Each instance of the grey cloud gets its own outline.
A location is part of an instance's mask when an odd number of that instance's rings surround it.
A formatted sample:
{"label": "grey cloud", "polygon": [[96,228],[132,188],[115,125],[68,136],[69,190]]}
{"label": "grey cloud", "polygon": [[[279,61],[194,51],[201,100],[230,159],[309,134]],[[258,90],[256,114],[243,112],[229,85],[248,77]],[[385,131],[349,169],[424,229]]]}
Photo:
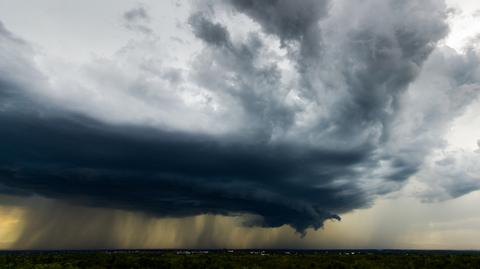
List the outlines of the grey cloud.
{"label": "grey cloud", "polygon": [[[396,4],[392,1],[383,2],[371,1],[356,4],[339,1],[340,11],[328,8],[332,5],[325,1],[298,1],[294,3],[287,1],[230,1],[238,11],[246,14],[263,26],[266,32],[277,35],[282,41],[295,40],[288,47],[300,55],[295,60],[301,78],[298,82],[298,89],[307,100],[316,102],[332,111],[332,118],[325,121],[318,121],[318,129],[336,129],[337,135],[346,136],[353,132],[366,133],[374,126],[386,126],[395,114],[398,97],[417,76],[423,62],[434,48],[437,41],[445,35],[447,28],[440,1],[428,1],[416,10],[412,9],[413,3],[409,1],[402,4]],[[361,8],[366,9],[383,8],[385,13],[373,19],[368,13],[355,12]],[[427,19],[423,17],[423,11],[434,11],[432,17]],[[324,95],[336,95],[339,100],[325,100]],[[359,21],[357,25],[349,26],[348,21],[353,19]],[[404,17],[409,17],[409,23],[405,23]]]}
{"label": "grey cloud", "polygon": [[[1,96],[0,105],[15,102],[16,106],[5,106],[0,115],[2,124],[0,152],[0,180],[2,193],[22,195],[40,195],[94,207],[118,208],[143,211],[158,216],[182,217],[208,213],[226,215],[244,213],[252,213],[262,217],[261,222],[249,223],[269,227],[276,227],[287,224],[302,232],[309,227],[319,228],[326,219],[339,218],[336,214],[366,205],[367,201],[355,183],[329,184],[341,175],[352,173],[349,167],[365,157],[362,149],[346,152],[299,147],[286,143],[270,143],[264,140],[246,140],[241,137],[219,137],[190,133],[161,130],[137,126],[117,126],[103,123],[91,118],[55,108],[26,94],[32,86],[43,87],[34,72],[30,72],[32,63],[15,60],[23,65],[20,71],[29,84],[18,83],[15,78],[3,72],[0,79],[9,83],[2,84],[1,92],[10,92],[9,96]],[[314,186],[310,178],[321,178],[322,185]]]}
{"label": "grey cloud", "polygon": [[[390,124],[400,109],[399,99],[418,75],[423,63],[437,43],[447,32],[443,5],[438,1],[428,1],[415,11],[413,2],[406,2],[399,5],[392,2],[367,1],[360,4],[339,4],[340,8],[330,10],[329,16],[323,11],[310,12],[316,9],[308,8],[315,3],[308,1],[300,1],[298,10],[285,8],[288,3],[281,1],[272,1],[259,3],[247,1],[233,1],[232,4],[238,11],[246,14],[261,24],[267,33],[276,34],[281,38],[297,41],[288,45],[290,49],[299,52],[301,56],[292,59],[296,64],[300,79],[294,85],[304,103],[311,105],[313,113],[319,115],[306,130],[301,130],[302,135],[307,135],[317,144],[332,142],[343,140],[342,146],[347,148],[361,145],[377,147],[389,139]],[[305,107],[289,107],[281,102],[271,104],[276,98],[270,96],[265,104],[274,105],[283,116],[268,133],[269,137],[276,136],[272,131],[288,132],[295,127],[295,118],[307,112]],[[246,72],[236,69],[239,65],[228,62],[221,68],[212,72],[217,78],[224,72],[238,74],[239,78],[249,82],[255,95],[246,103],[251,104],[259,96],[256,92],[281,94],[281,85],[263,88],[253,83],[257,80],[247,75],[251,67]],[[374,166],[381,158],[390,159],[395,170],[394,174],[388,177],[401,182],[417,171],[419,164],[410,164],[404,160],[395,160],[396,156],[383,156],[374,157],[366,166]],[[298,20],[291,24],[300,28],[296,30],[297,36],[271,29],[269,25],[275,22],[275,16],[271,16],[270,11],[275,12],[281,18],[285,17]],[[373,19],[368,13],[356,12],[362,8],[369,9],[381,8],[386,13]],[[216,57],[221,64],[236,54],[224,52]],[[235,83],[225,81],[225,85],[215,82],[207,87],[224,89]],[[424,19],[423,11],[433,11],[434,16]],[[357,25],[348,25],[349,19],[357,21]],[[203,74],[205,81],[211,81],[209,74]],[[257,110],[248,108],[254,116],[259,114]],[[316,8],[322,9],[329,5],[319,4]],[[250,88],[240,84],[237,90]],[[245,59],[239,58],[238,63],[243,63]],[[403,18],[409,17],[407,24]],[[268,119],[274,118],[269,114]],[[314,35],[310,39],[307,35]]]}
{"label": "grey cloud", "polygon": [[202,13],[198,13],[190,16],[189,22],[193,29],[193,33],[199,38],[209,44],[220,46],[230,46],[230,37],[228,32],[225,27],[218,23],[214,23],[206,19]]}
{"label": "grey cloud", "polygon": [[[37,69],[33,60],[34,52],[31,46],[24,40],[16,36],[5,28],[2,22],[0,21],[0,94],[0,112],[17,107],[22,107],[26,110],[31,109],[30,98],[25,97],[35,95],[35,91],[31,90],[33,86],[43,87],[46,81],[44,76]],[[22,91],[17,91],[16,88],[24,88],[30,90]]]}
{"label": "grey cloud", "polygon": [[[2,104],[9,102],[32,102],[28,109],[24,106],[13,106],[2,111],[0,118],[3,127],[0,136],[2,140],[0,160],[2,192],[13,193],[36,194],[91,206],[138,210],[161,216],[181,217],[208,213],[225,215],[243,213],[252,213],[261,216],[262,220],[253,224],[272,227],[288,224],[302,232],[309,227],[319,228],[326,219],[339,218],[336,214],[364,205],[368,202],[354,183],[329,184],[341,175],[351,173],[349,167],[365,157],[362,149],[347,152],[313,149],[282,143],[270,143],[264,140],[245,140],[240,137],[218,137],[165,131],[133,126],[115,126],[101,123],[93,119],[71,113],[52,110],[22,94],[27,91],[24,87],[33,85],[17,85],[13,83],[2,87],[2,91],[10,90],[13,94],[0,100]],[[320,186],[313,186],[310,178],[322,178]],[[2,80],[8,81],[13,78],[2,75]]]}
{"label": "grey cloud", "polygon": [[[301,231],[310,226],[318,228],[326,218],[339,218],[331,212],[342,212],[366,203],[361,191],[353,184],[319,187],[308,185],[308,178],[319,177],[326,185],[338,176],[352,172],[347,168],[365,157],[362,152],[326,152],[295,148],[288,145],[267,145],[263,143],[231,142],[205,137],[135,128],[116,128],[73,116],[68,117],[42,118],[30,115],[9,115],[4,113],[0,119],[4,125],[1,136],[2,142],[0,160],[2,164],[0,182],[7,187],[86,205],[145,211],[155,215],[178,217],[210,213],[214,214],[253,213],[263,217],[261,225],[273,227],[289,224]],[[28,130],[35,130],[35,138],[31,138]],[[346,187],[353,192],[343,194]]]}
{"label": "grey cloud", "polygon": [[[327,15],[330,1],[324,0],[320,1],[312,0],[291,1],[281,0],[255,1],[249,0],[231,0],[230,3],[237,11],[245,14],[260,24],[266,33],[275,35],[280,39],[282,46],[287,47],[291,50],[292,55],[299,58],[298,67],[301,73],[307,72],[310,64],[316,62],[321,50],[322,43],[321,32],[319,28],[320,20]],[[304,80],[304,86],[309,87],[309,80]]]}
{"label": "grey cloud", "polygon": [[23,40],[16,36],[7,29],[6,28],[2,21],[0,21],[0,38],[2,38],[2,40],[8,40],[18,43],[26,44],[25,43]]}
{"label": "grey cloud", "polygon": [[[425,60],[431,70],[444,54],[432,53],[439,40],[446,35],[445,8],[441,1],[364,1],[358,4],[340,0],[334,5],[325,1],[232,1],[228,5],[258,23],[263,31],[232,40],[229,27],[215,21],[215,14],[194,13],[189,21],[193,34],[204,43],[204,48],[192,61],[192,65],[168,94],[182,89],[184,79],[197,88],[188,93],[197,94],[200,88],[228,115],[233,114],[235,132],[215,134],[201,133],[194,130],[177,130],[167,124],[156,126],[111,123],[92,114],[74,112],[33,98],[29,92],[39,80],[32,63],[16,56],[1,66],[5,70],[17,68],[30,83],[20,83],[13,73],[0,73],[0,93],[9,92],[0,97],[0,120],[2,124],[0,152],[0,182],[3,192],[18,192],[41,195],[83,205],[143,211],[158,216],[183,217],[209,213],[225,215],[250,214],[261,216],[261,221],[245,223],[269,227],[288,225],[303,233],[307,228],[320,228],[326,219],[339,219],[339,214],[370,205],[374,197],[399,189],[409,177],[419,171],[425,157],[438,142],[432,136],[441,135],[447,121],[453,118],[436,112],[447,113],[450,108],[458,114],[472,91],[465,90],[458,101],[452,94],[454,89],[476,82],[475,74],[462,72],[470,67],[475,67],[477,56],[445,58],[442,65],[452,69],[452,73],[439,70],[423,73]],[[417,101],[415,94],[420,93],[430,77],[446,78],[457,87],[446,88],[448,107],[438,111]],[[277,38],[281,48],[288,51],[285,62],[293,66],[288,77],[265,36]],[[133,10],[124,18],[130,23],[148,19],[145,11]],[[419,112],[430,131],[411,125],[412,113]],[[135,98],[151,100],[151,95],[135,90]],[[18,55],[17,44],[11,43],[7,55]],[[12,102],[30,102],[29,106],[4,106]],[[174,81],[177,73],[159,72]],[[164,98],[156,106],[167,106],[170,99]],[[1,38],[11,39],[8,34],[0,32]],[[435,87],[429,87],[427,93],[435,94]],[[210,128],[220,127],[226,122],[218,122]],[[371,10],[378,10],[378,16],[371,16]]]}
{"label": "grey cloud", "polygon": [[429,185],[419,194],[423,201],[429,202],[442,201],[459,197],[480,189],[480,168],[479,170],[480,160],[477,154],[470,152],[470,153],[460,151],[450,152],[444,154],[443,158],[424,168],[419,174],[422,183]]}
{"label": "grey cloud", "polygon": [[303,0],[294,2],[283,0],[251,1],[253,0],[231,0],[232,5],[238,10],[246,14],[259,22],[267,33],[275,34],[283,40],[299,40],[308,34],[309,30],[316,27],[320,19],[327,14],[328,1]]}
{"label": "grey cloud", "polygon": [[[403,112],[395,123],[398,130],[402,130],[402,136],[395,139],[396,143],[403,144],[402,148],[393,154],[409,156],[410,162],[420,164],[416,177],[416,181],[423,185],[423,189],[417,194],[425,201],[435,201],[455,198],[472,192],[480,188],[476,174],[479,159],[474,152],[454,151],[448,148],[444,136],[451,126],[453,120],[462,115],[468,107],[476,104],[480,91],[480,67],[478,54],[473,49],[463,55],[459,55],[451,49],[443,48],[435,51],[426,63],[423,72],[412,86],[412,90],[404,101],[410,105],[409,110]],[[433,149],[441,150],[441,153],[434,153]],[[407,120],[415,118],[414,123]]]}
{"label": "grey cloud", "polygon": [[124,19],[128,21],[135,21],[150,20],[150,18],[145,9],[143,8],[145,7],[137,7],[127,11],[123,14]]}
{"label": "grey cloud", "polygon": [[153,31],[148,25],[151,19],[149,15],[143,6],[139,6],[139,7],[134,8],[125,12],[122,16],[125,22],[124,25],[127,29],[134,31],[138,31],[143,33],[145,34],[149,34],[153,33]]}
{"label": "grey cloud", "polygon": [[[413,1],[398,3],[391,1],[368,1],[356,4],[349,3],[332,8],[328,16],[323,12],[308,13],[303,16],[295,16],[296,10],[282,8],[287,4],[279,0],[259,3],[251,1],[231,1],[237,11],[245,14],[259,23],[267,33],[276,35],[284,42],[288,40],[296,42],[288,44],[289,48],[300,52],[301,57],[295,58],[300,76],[298,86],[307,103],[315,101],[317,105],[328,108],[331,114],[319,119],[305,132],[316,139],[315,144],[340,139],[347,141],[342,146],[364,145],[366,149],[371,149],[371,158],[357,165],[371,171],[356,176],[364,179],[380,177],[392,183],[391,187],[377,189],[377,193],[385,193],[397,189],[411,176],[423,169],[424,160],[432,150],[441,146],[443,136],[450,122],[461,114],[478,93],[475,86],[479,80],[477,73],[479,57],[471,50],[462,56],[452,52],[436,51],[425,72],[421,73],[425,62],[449,30],[445,21],[447,13],[446,7],[442,1],[425,1],[420,7]],[[217,77],[233,72],[253,85],[254,79],[225,59],[235,60],[236,51],[230,49],[212,53],[223,67],[209,71]],[[294,128],[296,117],[302,113],[301,109],[265,102],[281,108],[283,121],[274,122],[271,129],[263,129],[265,137],[276,137],[275,131],[288,132]],[[437,115],[428,104],[419,109],[415,101],[406,100],[411,91],[426,91],[448,95],[440,106],[445,105]],[[294,35],[289,34],[289,27],[280,27],[284,32],[273,27],[276,17],[268,13],[273,10],[286,22],[290,16],[299,20],[290,26],[299,27]],[[409,120],[406,116],[421,115],[425,117],[424,128],[400,130]],[[206,81],[209,88],[227,89],[235,84],[228,81],[224,83],[212,82],[212,75],[203,73],[199,81]],[[426,80],[432,80],[430,76],[441,77],[450,88],[426,85]],[[477,184],[466,184],[462,191],[455,191],[455,197],[476,189]],[[380,9],[383,15],[373,17],[367,12],[355,12],[362,9],[367,10]],[[251,104],[258,98],[258,85],[253,97],[244,103]],[[258,109],[253,109],[245,105],[246,111],[253,111],[251,116],[261,114]],[[458,180],[469,181],[470,176],[457,174]],[[413,136],[410,141],[398,135],[408,133]],[[309,6],[310,1],[301,1],[299,6]],[[437,66],[446,66],[448,70],[437,70]],[[349,26],[347,18],[358,23]],[[244,58],[238,58],[237,63],[245,63]],[[315,34],[313,40],[305,37],[310,34]],[[378,168],[385,170],[380,174],[376,173]],[[266,87],[261,90],[268,93],[270,88]],[[239,89],[250,89],[243,84]],[[278,84],[273,91],[280,92]],[[325,100],[326,95],[336,97]],[[303,49],[310,41],[309,49]],[[432,63],[441,59],[444,63]],[[425,11],[432,16],[424,17]],[[271,114],[266,119],[274,119]],[[269,97],[270,102],[276,99]],[[269,107],[263,104],[262,109]],[[260,126],[266,126],[264,121]],[[255,70],[251,67],[246,70]]]}
{"label": "grey cloud", "polygon": [[292,110],[282,102],[285,93],[282,94],[281,75],[275,62],[268,62],[260,66],[256,65],[258,58],[264,46],[263,42],[256,34],[252,33],[242,43],[234,43],[230,40],[228,31],[224,26],[211,22],[204,14],[198,13],[191,18],[193,28],[198,37],[205,41],[207,45],[212,47],[205,50],[204,54],[197,58],[194,64],[194,70],[190,76],[201,86],[221,96],[226,100],[232,102],[234,107],[238,107],[239,113],[243,113],[249,126],[245,133],[252,135],[257,139],[267,141],[271,139],[275,132],[282,132],[292,124],[294,115]]}

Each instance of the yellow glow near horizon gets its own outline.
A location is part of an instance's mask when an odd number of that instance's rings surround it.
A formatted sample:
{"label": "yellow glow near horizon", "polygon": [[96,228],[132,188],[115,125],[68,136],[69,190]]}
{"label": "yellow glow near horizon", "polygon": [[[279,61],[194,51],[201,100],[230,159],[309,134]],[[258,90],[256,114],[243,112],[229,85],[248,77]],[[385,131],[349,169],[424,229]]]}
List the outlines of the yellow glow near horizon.
{"label": "yellow glow near horizon", "polygon": [[0,206],[0,249],[7,249],[14,244],[20,235],[22,230],[22,216],[24,212],[21,208],[17,207],[4,206]]}
{"label": "yellow glow near horizon", "polygon": [[0,249],[37,249],[140,248],[373,248],[449,249],[480,249],[479,238],[480,213],[476,208],[480,200],[480,192],[476,192],[457,199],[439,203],[426,204],[411,198],[401,198],[381,199],[371,208],[358,210],[342,215],[342,221],[326,221],[323,229],[317,231],[309,230],[303,238],[291,228],[287,226],[276,228],[243,227],[241,217],[231,217],[206,215],[184,218],[157,218],[143,214],[110,209],[88,208],[66,205],[60,202],[39,198],[24,202],[22,207],[0,207]]}

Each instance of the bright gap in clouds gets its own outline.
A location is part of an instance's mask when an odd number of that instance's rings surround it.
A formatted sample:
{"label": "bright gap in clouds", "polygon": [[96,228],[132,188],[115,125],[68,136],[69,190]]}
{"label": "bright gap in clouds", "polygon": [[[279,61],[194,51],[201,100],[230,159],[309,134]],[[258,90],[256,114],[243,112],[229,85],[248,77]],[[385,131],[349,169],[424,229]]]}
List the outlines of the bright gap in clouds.
{"label": "bright gap in clouds", "polygon": [[[449,35],[445,40],[445,44],[460,52],[465,52],[465,50],[472,46],[479,46],[480,38],[480,2],[473,0],[448,0],[447,2],[452,10],[450,15],[449,24],[451,29]],[[446,137],[451,150],[475,151],[480,147],[477,142],[480,138],[480,100],[472,104],[465,112],[464,114],[454,121],[451,128]]]}
{"label": "bright gap in clouds", "polygon": [[451,9],[449,22],[451,29],[450,33],[445,42],[447,46],[449,46],[457,50],[462,51],[465,47],[467,45],[478,43],[478,39],[480,34],[480,2],[475,0],[446,0]]}

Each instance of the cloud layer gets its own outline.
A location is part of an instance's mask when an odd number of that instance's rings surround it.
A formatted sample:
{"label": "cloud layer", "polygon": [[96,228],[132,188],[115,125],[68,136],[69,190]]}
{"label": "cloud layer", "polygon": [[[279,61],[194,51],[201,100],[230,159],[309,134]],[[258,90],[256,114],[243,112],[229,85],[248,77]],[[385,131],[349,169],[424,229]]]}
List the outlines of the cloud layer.
{"label": "cloud layer", "polygon": [[[354,3],[347,1],[288,1],[278,0],[266,1],[233,0],[226,2],[211,1],[208,9],[193,10],[185,25],[202,48],[188,60],[188,66],[171,66],[155,53],[162,50],[149,23],[151,16],[142,6],[125,12],[123,18],[126,28],[144,33],[141,41],[129,43],[111,59],[98,59],[71,74],[64,70],[58,74],[43,72],[34,49],[0,24],[0,181],[0,193],[21,195],[40,195],[83,205],[141,211],[158,216],[181,217],[209,214],[231,215],[252,214],[260,217],[247,219],[244,224],[271,227],[289,225],[302,233],[308,228],[320,228],[326,219],[340,219],[339,214],[370,205],[376,196],[400,189],[410,177],[426,169],[423,164],[436,149],[442,148],[442,138],[449,125],[477,95],[480,76],[478,56],[474,47],[464,54],[437,45],[448,33],[446,7],[442,1],[389,1],[371,0]],[[251,30],[242,33],[234,24],[239,21],[251,26]],[[466,187],[472,191],[480,186],[472,184]],[[468,181],[478,180],[464,177]]]}

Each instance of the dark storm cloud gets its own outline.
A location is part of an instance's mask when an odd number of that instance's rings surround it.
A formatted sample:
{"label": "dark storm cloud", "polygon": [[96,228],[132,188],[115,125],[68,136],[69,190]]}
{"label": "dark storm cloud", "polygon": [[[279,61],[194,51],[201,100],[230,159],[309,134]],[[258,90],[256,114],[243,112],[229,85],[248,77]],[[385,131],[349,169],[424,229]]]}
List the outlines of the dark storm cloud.
{"label": "dark storm cloud", "polygon": [[[140,128],[113,127],[77,117],[43,118],[39,116],[2,113],[1,120],[3,128],[0,137],[2,141],[0,160],[0,181],[5,187],[94,206],[142,210],[161,216],[188,216],[206,213],[222,214],[241,213],[254,213],[264,217],[262,225],[269,226],[291,225],[301,231],[310,226],[319,228],[326,218],[337,218],[332,212],[345,211],[366,203],[361,191],[351,184],[346,185],[317,187],[301,183],[310,178],[320,178],[325,184],[340,176],[352,172],[347,168],[365,158],[361,148],[356,152],[333,152],[294,148],[288,145],[269,145],[261,143],[228,141],[187,134],[162,132]],[[352,193],[341,194],[347,187]]]}
{"label": "dark storm cloud", "polygon": [[[423,63],[434,48],[436,44],[446,33],[447,27],[441,15],[433,16],[429,19],[423,19],[421,12],[431,10],[438,12],[438,5],[425,2],[421,7],[417,7],[418,11],[412,10],[412,1],[406,1],[401,4],[396,4],[392,1],[381,2],[375,1],[369,1],[366,6],[372,8],[384,8],[393,9],[390,14],[381,14],[378,19],[371,21],[369,14],[352,15],[354,19],[360,20],[364,23],[352,29],[345,29],[346,37],[339,37],[335,34],[324,39],[326,50],[323,62],[332,61],[336,72],[340,71],[342,75],[341,79],[345,81],[345,87],[349,95],[337,105],[338,110],[337,116],[332,122],[339,123],[335,127],[341,135],[351,136],[352,131],[361,132],[369,127],[382,126],[382,135],[387,136],[389,129],[388,125],[392,120],[398,110],[398,98],[418,75]],[[404,16],[409,17],[411,22],[406,24],[403,20]],[[341,27],[343,22],[334,22],[332,26]],[[331,46],[339,46],[340,52],[335,51]],[[324,80],[329,81],[330,77],[325,77]],[[352,4],[352,9],[359,8]],[[337,37],[344,39],[339,41]],[[331,76],[332,72],[326,75]],[[436,3],[440,1],[432,1]]]}
{"label": "dark storm cloud", "polygon": [[[19,44],[14,42],[2,52],[6,55],[14,55],[10,63],[5,62],[0,68],[13,67],[16,62],[18,71],[23,74],[22,79],[6,72],[1,74],[0,120],[2,127],[0,134],[0,189],[2,193],[14,195],[40,195],[89,206],[138,210],[161,216],[181,217],[208,213],[229,215],[243,213],[252,213],[263,217],[261,221],[248,224],[274,227],[289,224],[301,232],[310,227],[320,228],[324,220],[331,218],[339,219],[338,214],[367,204],[363,191],[353,183],[329,184],[339,177],[353,173],[349,167],[366,158],[364,148],[353,151],[339,151],[312,149],[284,143],[269,143],[263,140],[245,140],[240,137],[215,137],[192,133],[165,131],[137,126],[116,126],[103,123],[93,119],[58,109],[35,99],[35,95],[27,94],[32,87],[43,87],[41,79],[34,70],[33,63],[25,60],[29,55],[28,51],[14,52]],[[311,181],[314,177],[321,179],[321,183],[314,187]],[[12,38],[5,35],[1,38]]]}
{"label": "dark storm cloud", "polygon": [[[2,73],[2,93],[10,93],[2,96],[0,103],[4,108],[0,114],[1,129],[0,136],[0,181],[4,194],[36,194],[85,205],[146,211],[154,215],[180,217],[207,213],[222,214],[254,213],[263,217],[262,221],[249,224],[273,227],[288,224],[303,232],[308,227],[321,227],[324,219],[339,218],[336,214],[364,205],[368,202],[359,188],[353,183],[329,184],[340,176],[354,173],[349,168],[366,157],[362,148],[352,151],[338,151],[311,149],[288,144],[270,143],[260,140],[245,141],[239,137],[214,137],[191,133],[171,132],[132,126],[113,126],[64,111],[60,111],[34,100],[26,94],[26,87],[32,87]],[[39,81],[31,71],[31,63],[25,63],[19,70],[32,80]],[[320,178],[322,183],[312,187],[312,178]],[[15,106],[4,106],[9,103]]]}
{"label": "dark storm cloud", "polygon": [[[376,1],[354,4],[345,4],[345,14],[328,14],[331,4],[327,1],[316,1],[304,0],[295,2],[278,0],[266,1],[232,0],[231,5],[239,12],[247,15],[260,24],[266,33],[276,35],[289,49],[295,57],[296,66],[301,77],[299,82],[302,93],[306,98],[322,103],[335,102],[323,99],[324,95],[337,91],[340,97],[342,88],[349,93],[336,103],[331,105],[335,115],[328,122],[318,121],[319,130],[329,128],[334,129],[337,135],[348,139],[354,133],[358,134],[377,126],[383,126],[382,135],[388,135],[388,125],[397,110],[399,95],[403,93],[418,74],[424,61],[435,47],[437,41],[444,37],[447,31],[443,7],[440,1],[427,1],[419,7],[412,0],[401,4],[390,1],[380,2]],[[356,12],[359,8],[386,8],[388,13],[378,15],[376,20],[371,20],[371,14]],[[350,29],[349,20],[355,20],[358,24]],[[428,18],[422,17],[424,12],[431,12],[432,16]],[[405,23],[404,17],[408,17],[411,22]],[[244,76],[239,70],[235,70],[240,77]]]}
{"label": "dark storm cloud", "polygon": [[[300,97],[313,106],[326,108],[328,115],[317,119],[306,132],[309,138],[320,144],[330,140],[343,141],[342,147],[362,147],[377,152],[376,156],[361,164],[373,170],[382,161],[390,162],[389,173],[383,176],[395,182],[403,182],[421,167],[421,158],[397,156],[396,152],[387,152],[382,149],[389,140],[391,125],[399,109],[399,99],[419,74],[423,64],[441,38],[447,33],[444,5],[439,1],[428,1],[419,6],[412,1],[399,4],[392,1],[368,1],[356,4],[345,4],[327,16],[328,2],[298,1],[294,5],[287,1],[229,1],[237,12],[246,14],[260,25],[266,33],[277,36],[288,49],[299,74],[298,88]],[[257,130],[268,139],[276,136],[276,132],[289,132],[299,112],[305,108],[287,107],[281,97],[280,72],[275,61],[259,68],[257,62],[261,49],[266,45],[261,42],[252,43],[249,39],[234,44],[227,38],[221,39],[226,48],[219,50],[205,35],[196,35],[213,47],[198,64],[197,82],[210,89],[235,96],[235,100],[241,100],[245,111],[250,115],[252,126],[259,126]],[[204,15],[202,21],[212,26],[202,28],[205,33],[214,25],[222,32],[222,36],[228,37],[228,29],[217,23],[209,22],[211,16]],[[382,9],[383,13],[373,18],[368,13],[356,12],[360,9]],[[432,12],[432,17],[424,18],[424,12]],[[231,74],[235,74],[233,79],[223,79],[219,81],[215,78],[231,78]],[[319,110],[318,115],[325,114],[325,109]],[[354,25],[349,25],[349,20],[356,21]]]}
{"label": "dark storm cloud", "polygon": [[[182,217],[208,213],[227,215],[250,213],[261,216],[262,220],[245,224],[275,227],[286,224],[303,233],[308,227],[319,228],[326,219],[339,219],[338,214],[368,206],[376,195],[396,190],[421,167],[426,150],[417,153],[409,147],[404,148],[401,140],[390,141],[394,128],[390,125],[400,111],[400,97],[418,76],[423,65],[438,41],[446,35],[445,10],[440,1],[425,1],[420,4],[415,1],[365,1],[330,10],[328,1],[251,1],[231,0],[226,4],[261,25],[262,33],[248,33],[244,39],[233,39],[228,28],[215,20],[214,14],[195,13],[188,19],[193,33],[206,46],[192,62],[192,71],[175,81],[179,84],[185,79],[222,101],[230,112],[242,115],[237,133],[213,134],[174,130],[163,126],[156,128],[130,124],[114,124],[67,110],[36,97],[32,92],[41,92],[42,79],[29,59],[32,55],[22,49],[12,34],[0,27],[0,39],[7,40],[0,55],[8,60],[0,63],[0,80],[0,193],[35,194],[83,205],[144,211],[159,216]],[[298,74],[298,79],[285,86],[280,64],[266,56],[270,45],[265,42],[264,36],[274,36],[288,53],[288,59]],[[142,7],[124,13],[127,27],[145,26],[150,17]],[[382,9],[377,16],[356,11],[360,9],[367,10]],[[296,89],[296,99],[291,97],[292,88]]]}

